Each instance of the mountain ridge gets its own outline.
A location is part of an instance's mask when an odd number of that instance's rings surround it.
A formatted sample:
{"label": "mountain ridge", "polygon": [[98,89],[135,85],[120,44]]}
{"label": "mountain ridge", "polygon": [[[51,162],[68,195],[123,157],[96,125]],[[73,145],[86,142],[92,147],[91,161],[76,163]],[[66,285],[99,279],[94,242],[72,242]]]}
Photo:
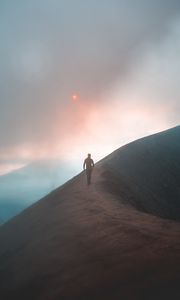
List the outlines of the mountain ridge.
{"label": "mountain ridge", "polygon": [[[105,177],[105,185],[118,196],[121,192],[127,195],[128,191],[131,193],[131,198],[130,203],[142,211],[162,217],[176,220],[180,220],[180,191],[179,187],[180,177],[180,126],[175,127],[175,128],[146,137],[130,143],[116,150],[102,161],[106,170],[104,177]],[[126,187],[125,191],[121,191],[120,184],[122,182],[121,186]],[[145,200],[145,195],[148,199]]]}
{"label": "mountain ridge", "polygon": [[[109,181],[119,180],[119,174],[112,177],[115,171],[115,167],[119,167],[118,152],[116,157],[112,155],[97,163],[93,172],[92,185],[86,186],[85,172],[81,173],[5,224],[0,229],[0,287],[2,296],[6,299],[65,300],[83,299],[90,300],[115,300],[120,298],[127,299],[147,300],[156,299],[179,299],[180,293],[179,283],[180,275],[180,222],[161,217],[135,207],[131,201],[132,194],[127,194],[128,188],[123,187],[124,181],[122,181],[120,190],[113,190],[114,186],[107,186]],[[134,187],[131,192],[135,192]]]}

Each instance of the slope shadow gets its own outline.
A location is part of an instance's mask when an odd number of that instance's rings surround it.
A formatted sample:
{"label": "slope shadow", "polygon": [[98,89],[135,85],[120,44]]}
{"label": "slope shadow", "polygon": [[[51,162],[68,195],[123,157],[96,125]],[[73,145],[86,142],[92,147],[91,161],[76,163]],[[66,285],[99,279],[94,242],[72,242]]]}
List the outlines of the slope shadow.
{"label": "slope shadow", "polygon": [[150,136],[131,143],[120,148],[100,162],[104,170],[102,174],[102,183],[106,191],[114,195],[124,204],[129,205],[140,211],[164,218],[173,220],[180,221],[180,154],[180,128],[179,126],[168,131]]}

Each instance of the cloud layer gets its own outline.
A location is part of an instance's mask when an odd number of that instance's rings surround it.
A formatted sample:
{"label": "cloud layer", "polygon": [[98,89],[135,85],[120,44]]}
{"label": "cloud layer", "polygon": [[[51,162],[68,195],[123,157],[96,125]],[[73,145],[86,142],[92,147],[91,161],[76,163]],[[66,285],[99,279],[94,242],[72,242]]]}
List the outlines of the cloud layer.
{"label": "cloud layer", "polygon": [[[45,1],[39,0],[13,2],[7,1],[1,4],[0,17],[1,22],[0,31],[1,42],[0,53],[1,66],[0,73],[0,160],[4,163],[23,163],[38,159],[56,157],[78,159],[89,150],[97,154],[98,159],[122,144],[141,136],[179,124],[179,86],[178,82],[179,74],[180,22],[180,1],[135,1],[97,1],[68,0],[60,1]],[[77,93],[78,101],[74,102],[72,98],[72,93]]]}

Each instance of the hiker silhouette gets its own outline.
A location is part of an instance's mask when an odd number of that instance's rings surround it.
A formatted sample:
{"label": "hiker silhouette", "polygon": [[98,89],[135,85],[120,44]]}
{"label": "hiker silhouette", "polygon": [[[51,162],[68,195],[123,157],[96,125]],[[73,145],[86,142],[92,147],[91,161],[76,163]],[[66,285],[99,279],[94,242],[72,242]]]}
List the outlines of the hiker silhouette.
{"label": "hiker silhouette", "polygon": [[91,154],[88,154],[87,158],[84,160],[83,167],[84,171],[86,168],[87,183],[87,185],[90,185],[91,183],[91,177],[92,171],[94,167],[94,162],[92,158],[91,159]]}

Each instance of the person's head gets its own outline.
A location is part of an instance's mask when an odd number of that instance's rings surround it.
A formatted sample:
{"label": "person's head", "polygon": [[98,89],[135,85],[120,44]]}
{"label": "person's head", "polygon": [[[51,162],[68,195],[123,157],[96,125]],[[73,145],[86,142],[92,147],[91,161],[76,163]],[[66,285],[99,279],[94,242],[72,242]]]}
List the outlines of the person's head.
{"label": "person's head", "polygon": [[91,158],[91,154],[89,152],[88,154],[88,158]]}

